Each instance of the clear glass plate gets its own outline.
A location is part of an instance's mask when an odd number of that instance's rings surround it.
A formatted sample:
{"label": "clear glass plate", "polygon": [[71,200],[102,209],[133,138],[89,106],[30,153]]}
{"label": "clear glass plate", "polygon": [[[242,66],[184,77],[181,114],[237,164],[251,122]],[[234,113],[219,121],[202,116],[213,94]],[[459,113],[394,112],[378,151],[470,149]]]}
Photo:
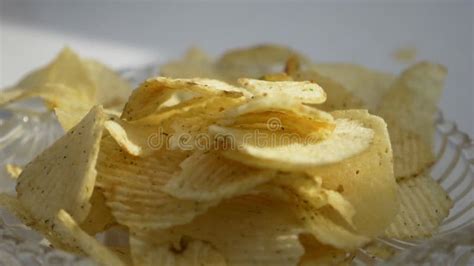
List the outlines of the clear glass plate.
{"label": "clear glass plate", "polygon": [[[473,212],[474,160],[474,144],[469,136],[459,131],[454,123],[445,120],[439,111],[436,123],[436,147],[437,161],[430,170],[433,178],[443,186],[454,201],[454,206],[436,234],[431,239],[415,241],[404,241],[393,239],[377,239],[376,244],[383,247],[388,247],[390,251],[395,253],[388,261],[374,255],[363,249],[358,250],[353,265],[474,265],[474,237]],[[0,192],[4,192],[14,194],[14,181],[9,178],[5,170],[5,164],[10,163],[24,165],[64,133],[53,115],[47,111],[39,100],[31,100],[8,106],[0,110]],[[90,259],[74,255],[49,247],[47,242],[37,233],[24,226],[12,215],[0,208],[0,265],[96,265]],[[137,69],[123,69],[120,73],[135,85],[147,78],[153,76],[157,73],[157,67],[146,67]]]}

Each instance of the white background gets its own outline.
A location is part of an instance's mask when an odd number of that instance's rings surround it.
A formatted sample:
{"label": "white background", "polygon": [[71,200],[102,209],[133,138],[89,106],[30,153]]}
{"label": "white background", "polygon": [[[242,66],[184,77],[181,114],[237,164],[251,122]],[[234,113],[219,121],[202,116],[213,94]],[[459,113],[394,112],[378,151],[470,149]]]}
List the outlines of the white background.
{"label": "white background", "polygon": [[160,3],[149,1],[28,1],[0,0],[0,24],[1,44],[0,87],[13,84],[26,72],[47,62],[66,44],[77,50],[84,56],[95,57],[114,67],[135,66],[179,57],[190,45],[198,45],[216,56],[227,48],[249,45],[264,42],[273,42],[289,45],[305,53],[317,61],[349,61],[396,73],[406,66],[393,60],[390,55],[395,49],[405,46],[415,46],[418,50],[418,59],[428,59],[447,65],[449,72],[446,88],[440,106],[447,118],[456,121],[462,130],[474,137],[474,67],[473,1],[388,1],[351,1],[347,0],[306,2],[272,1],[247,2],[243,1],[170,2]]}

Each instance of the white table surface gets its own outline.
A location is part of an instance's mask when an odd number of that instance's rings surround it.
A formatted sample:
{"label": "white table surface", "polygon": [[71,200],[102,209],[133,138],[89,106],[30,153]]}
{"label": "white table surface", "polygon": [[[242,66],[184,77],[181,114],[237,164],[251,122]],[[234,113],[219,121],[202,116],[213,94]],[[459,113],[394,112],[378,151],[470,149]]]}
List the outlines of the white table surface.
{"label": "white table surface", "polygon": [[405,46],[415,46],[418,51],[417,59],[428,59],[447,65],[449,72],[446,87],[440,105],[446,117],[457,122],[462,130],[474,137],[474,47],[474,12],[473,1],[428,1],[424,0],[416,1],[352,1],[348,0],[305,2],[292,3],[287,1],[253,3],[246,1],[205,2],[159,3],[145,0],[135,1],[116,0],[112,1],[28,1],[0,0],[0,33],[1,37],[0,70],[0,87],[13,84],[26,72],[47,62],[66,44],[85,56],[94,57],[114,67],[135,66],[179,57],[190,45],[197,45],[216,55],[228,48],[267,42],[273,42],[289,45],[305,53],[317,61],[348,61],[363,64],[369,67],[397,73],[406,65],[393,60],[391,54],[395,49]]}

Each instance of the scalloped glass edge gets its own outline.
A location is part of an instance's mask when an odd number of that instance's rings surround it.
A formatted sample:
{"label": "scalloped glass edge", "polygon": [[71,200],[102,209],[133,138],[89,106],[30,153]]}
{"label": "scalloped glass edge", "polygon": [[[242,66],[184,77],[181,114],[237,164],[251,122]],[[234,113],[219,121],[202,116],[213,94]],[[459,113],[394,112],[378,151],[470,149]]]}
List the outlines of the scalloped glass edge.
{"label": "scalloped glass edge", "polygon": [[[454,206],[449,215],[443,222],[438,232],[430,239],[413,241],[407,241],[379,238],[375,240],[376,244],[382,247],[388,248],[396,253],[389,259],[385,260],[368,253],[362,248],[358,250],[352,264],[357,265],[399,265],[403,264],[450,265],[474,265],[473,245],[474,224],[473,195],[474,177],[474,143],[468,135],[458,130],[456,123],[445,120],[441,112],[438,112],[435,124],[436,128],[435,150],[437,155],[437,161],[430,170],[433,178],[443,186],[453,200]],[[14,191],[14,181],[5,179],[7,175],[4,169],[5,163],[25,164],[45,148],[56,140],[63,132],[52,113],[47,112],[40,100],[29,100],[0,109],[0,159],[2,163],[0,173],[0,192],[9,192]],[[39,234],[20,224],[18,220],[4,210],[0,209],[0,264],[13,265],[95,265],[90,259],[50,248]],[[155,75],[158,71],[157,66],[149,66],[141,68],[134,68],[119,70],[120,74],[131,82],[134,87],[147,78]]]}

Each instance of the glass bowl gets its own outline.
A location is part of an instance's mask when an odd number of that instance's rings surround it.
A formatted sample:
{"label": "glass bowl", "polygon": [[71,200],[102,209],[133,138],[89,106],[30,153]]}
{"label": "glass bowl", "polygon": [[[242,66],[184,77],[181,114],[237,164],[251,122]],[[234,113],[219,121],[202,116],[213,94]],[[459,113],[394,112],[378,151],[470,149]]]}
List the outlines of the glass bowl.
{"label": "glass bowl", "polygon": [[[375,241],[375,245],[394,254],[388,260],[365,249],[359,249],[352,264],[361,265],[474,265],[474,233],[473,216],[474,154],[474,144],[470,137],[458,129],[455,123],[445,120],[440,110],[435,123],[436,129],[435,144],[436,162],[430,170],[433,178],[443,186],[453,200],[454,205],[449,215],[444,221],[438,231],[432,238],[426,240],[408,241],[380,238]],[[14,104],[0,110],[0,192],[14,194],[15,181],[10,179],[5,170],[5,164],[10,163],[20,165],[24,165],[64,133],[53,115],[47,111],[40,100],[30,100]],[[0,208],[0,265],[96,265],[92,260],[51,248],[42,236],[23,225],[12,215],[5,210]],[[148,77],[156,75],[158,69],[154,65],[141,68],[125,69],[120,71],[121,75],[126,78],[135,86]]]}

